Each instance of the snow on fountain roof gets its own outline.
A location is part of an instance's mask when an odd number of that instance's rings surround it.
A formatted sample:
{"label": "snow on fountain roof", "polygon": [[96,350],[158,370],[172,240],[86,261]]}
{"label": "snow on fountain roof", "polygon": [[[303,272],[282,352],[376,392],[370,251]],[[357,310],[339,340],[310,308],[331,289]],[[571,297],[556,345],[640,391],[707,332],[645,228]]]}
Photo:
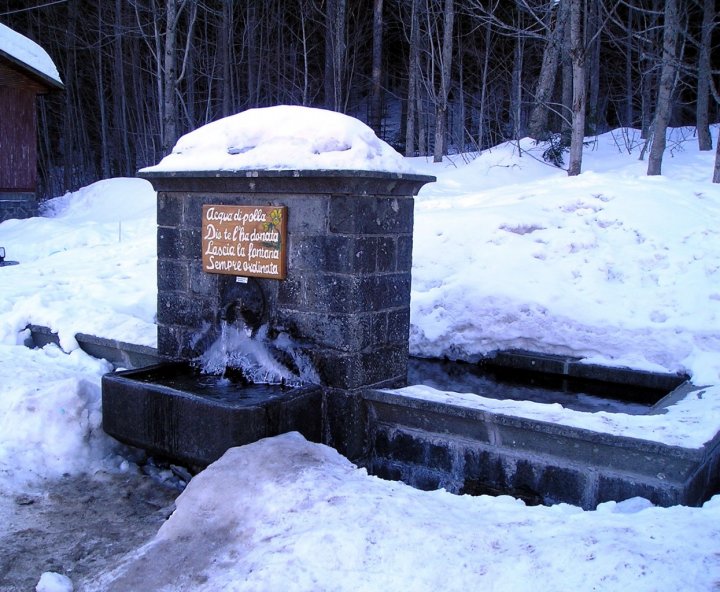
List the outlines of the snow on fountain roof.
{"label": "snow on fountain roof", "polygon": [[208,124],[189,133],[179,139],[171,153],[158,164],[140,170],[144,172],[207,171],[212,170],[231,171],[254,170],[354,170],[396,172],[413,172],[404,158],[388,144],[377,137],[372,129],[357,119],[337,112],[314,108],[282,105],[248,110]]}
{"label": "snow on fountain roof", "polygon": [[54,86],[62,86],[62,81],[55,65],[47,52],[39,45],[28,38],[0,23],[0,54],[4,54],[12,60],[32,71]]}

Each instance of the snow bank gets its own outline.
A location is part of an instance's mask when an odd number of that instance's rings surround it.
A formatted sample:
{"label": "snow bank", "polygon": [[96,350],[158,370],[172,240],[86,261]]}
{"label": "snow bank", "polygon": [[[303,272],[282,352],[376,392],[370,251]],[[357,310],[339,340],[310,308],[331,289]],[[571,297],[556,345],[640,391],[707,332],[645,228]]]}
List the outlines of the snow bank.
{"label": "snow bank", "polygon": [[36,592],[73,592],[74,588],[71,580],[65,575],[54,572],[44,572],[41,577],[36,587]]}
{"label": "snow bank", "polygon": [[96,183],[80,190],[43,203],[44,216],[23,220],[8,220],[0,225],[0,245],[5,246],[8,259],[20,261],[20,265],[3,268],[0,290],[0,343],[15,344],[27,324],[45,325],[58,333],[64,350],[70,351],[78,347],[74,335],[79,332],[146,345],[154,345],[156,341],[154,318],[156,310],[156,195],[149,182],[139,179],[114,179]]}
{"label": "snow bank", "polygon": [[265,169],[278,170],[358,170],[407,172],[411,170],[405,159],[390,146],[376,136],[372,129],[358,120],[337,112],[298,106],[277,106],[249,110],[208,124],[180,138],[170,154],[157,165],[144,169],[140,172],[197,171],[219,170],[230,171]]}
{"label": "snow bank", "polygon": [[55,81],[62,84],[57,68],[53,61],[44,49],[35,42],[0,23],[0,50],[13,57],[27,66]]}
{"label": "snow bank", "polygon": [[537,160],[542,149],[528,141],[506,144],[486,152],[469,164],[439,169],[426,164],[423,170],[438,175],[439,182],[422,191],[416,202],[411,330],[411,352],[419,356],[474,359],[491,351],[516,348],[583,357],[595,363],[655,371],[689,372],[698,385],[720,382],[720,226],[713,222],[720,211],[720,186],[710,183],[714,154],[697,152],[695,144],[685,143],[685,150],[666,157],[666,177],[646,177],[643,163],[620,151],[612,133],[596,138],[595,150],[586,153],[587,172],[571,178]]}
{"label": "snow bank", "polygon": [[32,350],[25,347],[0,344],[0,483],[0,489],[21,490],[30,483],[45,478],[56,478],[68,473],[84,472],[102,466],[102,461],[116,449],[116,443],[102,431],[100,376],[112,369],[107,362],[92,358],[78,350],[68,355],[52,345]]}
{"label": "snow bank", "polygon": [[107,592],[131,590],[160,591],[276,590],[354,592],[361,590],[465,591],[470,590],[624,590],[649,591],[710,590],[720,578],[720,565],[713,555],[720,552],[720,500],[714,499],[702,508],[655,508],[640,499],[602,504],[596,512],[585,512],[568,505],[529,507],[512,498],[454,496],[443,491],[421,492],[404,485],[367,476],[332,449],[305,441],[299,434],[287,434],[231,450],[192,481],[177,500],[177,509],[151,542],[130,555],[116,571],[94,579],[86,589]]}

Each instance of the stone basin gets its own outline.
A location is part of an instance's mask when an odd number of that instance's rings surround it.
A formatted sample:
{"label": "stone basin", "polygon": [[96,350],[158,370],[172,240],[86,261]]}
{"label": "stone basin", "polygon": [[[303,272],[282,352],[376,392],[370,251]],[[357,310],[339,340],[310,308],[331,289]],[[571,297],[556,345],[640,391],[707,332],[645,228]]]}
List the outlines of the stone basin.
{"label": "stone basin", "polygon": [[108,374],[103,377],[103,427],[106,432],[124,443],[143,448],[154,454],[197,467],[205,466],[218,459],[228,448],[254,442],[260,439],[292,431],[298,431],[311,441],[320,442],[321,426],[321,392],[319,386],[287,387],[280,385],[234,383],[218,376],[202,375],[190,364],[178,362],[161,364],[139,369]]}
{"label": "stone basin", "polygon": [[[370,473],[404,482],[425,490],[441,488],[460,494],[509,494],[534,504],[568,503],[592,510],[601,502],[641,496],[658,505],[700,505],[720,489],[720,433],[699,448],[688,448],[513,415],[511,411],[489,411],[464,402],[463,398],[427,399],[399,390],[375,389],[364,393],[368,454],[364,464]],[[439,390],[472,393],[491,399],[533,400],[540,403],[556,403],[588,413],[664,414],[667,407],[698,389],[679,376],[584,365],[574,359],[523,352],[503,352],[496,361],[513,380],[504,383],[473,365],[424,360],[410,361],[411,384],[423,384]],[[578,394],[567,387],[574,382],[583,387]],[[616,398],[597,397],[604,391]],[[532,382],[520,385],[523,375]]]}

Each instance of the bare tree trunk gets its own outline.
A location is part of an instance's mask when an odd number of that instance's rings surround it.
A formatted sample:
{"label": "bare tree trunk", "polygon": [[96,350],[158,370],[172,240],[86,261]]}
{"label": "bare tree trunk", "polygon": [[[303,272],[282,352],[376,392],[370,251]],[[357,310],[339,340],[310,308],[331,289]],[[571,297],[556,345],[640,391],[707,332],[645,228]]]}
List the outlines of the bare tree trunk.
{"label": "bare tree trunk", "polygon": [[163,134],[162,149],[165,154],[169,153],[177,140],[177,120],[176,99],[175,95],[177,83],[176,48],[178,10],[177,12],[177,0],[166,0],[166,23],[163,56],[163,114],[162,118]]}
{"label": "bare tree trunk", "polygon": [[333,109],[336,103],[335,99],[334,84],[335,79],[334,74],[334,69],[333,28],[334,20],[333,13],[336,0],[325,0],[326,4],[325,11],[325,29],[324,42],[325,46],[324,77],[324,105],[326,109]]}
{"label": "bare tree trunk", "polygon": [[74,97],[76,90],[76,84],[75,80],[77,75],[76,58],[77,57],[75,36],[78,16],[76,2],[68,5],[68,20],[66,30],[66,39],[65,46],[67,54],[66,70],[64,74],[65,88],[65,110],[63,124],[63,140],[65,144],[63,154],[63,189],[68,190],[73,189],[73,171],[75,162],[74,157],[75,146],[74,142],[75,134],[73,129]]}
{"label": "bare tree trunk", "polygon": [[383,0],[374,0],[373,7],[373,37],[372,60],[371,95],[369,119],[369,124],[375,131],[380,138],[382,130],[382,89],[381,85],[382,63],[383,18]]}
{"label": "bare tree trunk", "polygon": [[112,69],[114,81],[111,87],[115,89],[113,95],[113,132],[114,138],[113,142],[114,148],[118,153],[116,157],[118,164],[118,172],[122,175],[128,175],[134,173],[135,163],[130,160],[127,97],[124,63],[122,14],[123,0],[115,0],[113,30],[113,64]]}
{"label": "bare tree trunk", "polygon": [[641,138],[645,139],[649,139],[652,134],[652,128],[654,119],[653,110],[653,100],[656,76],[654,74],[649,60],[645,58],[642,61],[646,66],[642,75],[641,90]]}
{"label": "bare tree trunk", "polygon": [[446,140],[448,100],[450,88],[450,83],[452,60],[454,16],[454,0],[445,0],[443,15],[443,35],[440,71],[440,87],[436,104],[435,138],[433,160],[435,162],[442,162],[443,156],[446,152]]}
{"label": "bare tree trunk", "polygon": [[[176,108],[176,130],[181,129],[187,130],[193,128],[193,122],[189,117],[189,111],[187,107],[188,100],[195,101],[194,58],[193,31],[197,17],[198,4],[195,2],[190,2],[189,9],[185,29],[185,43],[179,68],[180,72],[176,75],[175,86],[176,90],[175,94]],[[183,127],[180,117],[181,111],[186,115],[183,119],[186,123]],[[185,5],[184,1],[180,8],[181,12]],[[180,136],[180,131],[175,134]],[[181,88],[184,82],[184,88]]]}
{"label": "bare tree trunk", "polygon": [[568,170],[568,176],[574,176],[580,174],[582,167],[582,155],[584,139],[586,102],[585,67],[585,49],[582,28],[581,0],[570,0],[570,29],[571,43],[570,54],[572,59],[573,87],[572,114],[572,126]]}
{"label": "bare tree trunk", "polygon": [[633,12],[628,10],[626,34],[625,39],[625,99],[624,120],[621,124],[629,128],[634,125],[634,96],[633,73],[633,39],[632,20]]}
{"label": "bare tree trunk", "polygon": [[713,179],[713,183],[720,183],[720,141],[716,141],[716,152],[714,168]]}
{"label": "bare tree trunk", "polygon": [[[183,60],[182,72],[178,79],[178,85],[181,81],[185,81],[182,91],[178,94],[182,106],[181,129],[186,130],[192,130],[202,124],[198,119],[197,113],[198,91],[202,78],[199,74],[197,66],[197,41],[194,36],[191,27],[187,34],[185,54]],[[190,21],[192,24],[196,20],[198,7],[196,3],[192,3],[190,7]]]}
{"label": "bare tree trunk", "polygon": [[412,0],[411,7],[411,26],[409,54],[408,61],[408,87],[405,142],[405,156],[414,156],[415,152],[416,109],[419,62],[419,27],[418,0]]}
{"label": "bare tree trunk", "polygon": [[[573,79],[572,61],[568,51],[564,51],[562,59],[562,101],[561,138],[564,146],[569,146],[571,141],[572,129]],[[565,34],[565,48],[571,48],[571,42],[570,27],[566,25]]]}
{"label": "bare tree trunk", "polygon": [[429,141],[428,124],[428,115],[425,109],[425,104],[426,94],[421,86],[419,79],[417,84],[418,88],[416,94],[416,103],[417,125],[418,129],[417,133],[418,141],[418,151],[419,155],[429,155],[428,145]]}
{"label": "bare tree trunk", "polygon": [[346,28],[347,0],[335,0],[337,3],[337,9],[335,17],[335,25],[334,29],[335,33],[334,54],[333,62],[334,66],[334,86],[336,110],[344,112],[346,107],[346,91],[344,83],[344,77],[346,61],[347,47],[347,32]]}
{"label": "bare tree trunk", "polygon": [[462,41],[459,37],[457,42],[458,46],[456,62],[457,66],[457,91],[454,96],[454,100],[450,104],[451,121],[448,127],[452,130],[449,139],[448,145],[455,145],[458,152],[464,152],[466,147],[465,130],[466,113],[465,96],[465,76]]}
{"label": "bare tree trunk", "polygon": [[510,103],[513,139],[517,140],[520,139],[522,132],[522,78],[524,47],[525,39],[521,30],[518,30],[515,36],[511,89],[511,94]]}
{"label": "bare tree trunk", "polygon": [[299,5],[299,16],[301,32],[302,54],[302,64],[303,68],[302,73],[302,105],[306,107],[309,103],[309,95],[308,97],[310,83],[309,68],[310,53],[308,45],[307,16],[303,2],[300,0]]}
{"label": "bare tree trunk", "polygon": [[104,62],[103,38],[104,34],[102,16],[98,10],[97,17],[97,42],[98,46],[97,57],[97,66],[95,70],[97,94],[97,103],[100,120],[100,170],[101,178],[106,179],[111,176],[110,157],[110,150],[108,132],[108,125],[107,102],[105,96],[103,80]]}
{"label": "bare tree trunk", "polygon": [[245,23],[247,62],[246,79],[247,89],[246,93],[247,97],[247,106],[251,108],[258,106],[259,100],[259,77],[260,65],[259,67],[257,32],[258,28],[257,7],[255,2],[251,1],[246,4]]}
{"label": "bare tree trunk", "polygon": [[711,72],[710,57],[713,23],[715,15],[715,0],[703,0],[703,17],[701,29],[701,36],[698,60],[698,72],[696,118],[696,123],[698,135],[698,146],[700,151],[708,151],[712,149],[712,141],[709,124],[709,105]]}
{"label": "bare tree trunk", "polygon": [[345,64],[346,48],[346,0],[326,0],[325,20],[326,24],[325,47],[325,104],[326,108],[337,111],[342,111],[345,103],[344,99],[343,76]]}
{"label": "bare tree trunk", "polygon": [[153,81],[156,88],[156,97],[154,104],[157,113],[156,132],[159,138],[159,144],[160,154],[166,154],[163,149],[165,145],[164,136],[164,127],[163,123],[164,115],[163,73],[162,52],[162,38],[160,28],[160,19],[159,15],[153,15],[153,36],[152,38],[154,51],[152,53],[154,57],[155,75]]}
{"label": "bare tree trunk", "polygon": [[480,103],[478,117],[478,150],[482,150],[484,146],[484,139],[486,127],[485,124],[486,114],[487,92],[487,85],[490,55],[491,37],[491,24],[488,19],[485,24],[485,34],[484,38],[485,44],[481,80],[481,84]]}
{"label": "bare tree trunk", "polygon": [[224,0],[221,8],[222,19],[219,25],[220,29],[219,34],[219,43],[218,52],[221,57],[221,70],[222,74],[220,82],[221,94],[221,112],[222,116],[228,116],[234,111],[232,75],[232,61],[233,33],[234,29],[233,22],[234,11],[233,8],[234,4],[232,0]]}
{"label": "bare tree trunk", "polygon": [[549,110],[548,103],[551,98],[554,89],[561,49],[563,45],[564,31],[566,25],[569,5],[568,0],[560,0],[554,24],[550,31],[543,55],[543,59],[540,73],[536,87],[533,106],[528,123],[528,135],[536,140],[545,139],[548,135],[548,114]]}
{"label": "bare tree trunk", "polygon": [[438,163],[442,162],[445,152],[447,117],[447,103],[442,104],[437,104],[435,110],[435,132],[433,152],[433,162]]}
{"label": "bare tree trunk", "polygon": [[677,70],[676,61],[677,42],[679,31],[679,20],[677,0],[666,0],[665,4],[663,36],[663,53],[661,73],[657,99],[653,138],[649,156],[647,175],[661,175],[662,160],[666,145],[666,135],[671,113],[671,101],[674,90]]}
{"label": "bare tree trunk", "polygon": [[[154,115],[160,111],[157,105],[160,96],[152,90],[152,78],[142,76],[147,63],[143,60],[142,51],[144,41],[138,38],[128,40],[130,47],[130,59],[129,68],[131,95],[135,100],[128,111],[128,115],[131,120],[131,129],[136,130],[138,141],[130,143],[130,148],[133,153],[133,163],[148,164],[154,164],[161,155],[158,144],[159,136],[159,121]],[[147,70],[152,71],[148,64]]]}
{"label": "bare tree trunk", "polygon": [[654,32],[659,30],[658,17],[661,7],[661,0],[653,0],[652,5],[652,11],[645,31],[650,31],[650,37],[646,39],[640,49],[640,62],[642,66],[641,79],[641,137],[649,142],[653,134],[656,106],[654,100],[657,90],[656,61],[653,57],[654,50],[660,43],[659,36]]}
{"label": "bare tree trunk", "polygon": [[604,122],[604,110],[600,104],[600,30],[601,24],[599,0],[586,0],[586,24],[585,28],[586,50],[586,78],[588,82],[588,92],[587,103],[589,116],[588,129],[592,134],[596,134]]}

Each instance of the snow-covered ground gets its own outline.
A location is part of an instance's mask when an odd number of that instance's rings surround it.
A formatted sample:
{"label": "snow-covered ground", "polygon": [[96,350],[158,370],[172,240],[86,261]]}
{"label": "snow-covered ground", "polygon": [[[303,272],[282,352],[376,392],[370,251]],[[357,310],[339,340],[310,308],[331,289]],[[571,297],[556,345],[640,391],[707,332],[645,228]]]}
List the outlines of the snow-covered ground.
{"label": "snow-covered ground", "polygon": [[122,566],[93,583],[88,590],[123,592],[130,590],[194,590],[199,592],[225,590],[281,591],[290,590],[348,592],[470,590],[522,591],[659,590],[716,590],[719,575],[720,498],[715,498],[701,510],[682,507],[657,509],[640,499],[604,504],[592,513],[571,506],[527,507],[511,497],[456,497],[442,491],[423,492],[368,476],[331,449],[309,443],[294,433],[233,450],[193,480],[177,501],[177,509],[150,543],[129,556]]}
{"label": "snow-covered ground", "polygon": [[[584,173],[574,179],[540,161],[541,148],[528,141],[500,146],[472,160],[456,156],[438,165],[416,158],[404,164],[439,178],[416,198],[411,345],[414,354],[472,359],[497,349],[518,348],[580,356],[591,362],[689,374],[701,393],[640,429],[627,415],[605,418],[537,404],[531,409],[541,417],[593,426],[689,446],[699,446],[720,428],[720,186],[710,183],[714,153],[699,153],[689,130],[674,130],[662,177],[646,177],[635,131],[619,131],[596,138],[585,148]],[[424,492],[370,477],[327,448],[287,435],[236,449],[194,479],[178,500],[176,512],[148,545],[131,553],[117,570],[74,581],[79,589],[118,590],[523,590],[713,590],[720,581],[720,497],[700,508],[655,508],[638,498],[588,511],[565,505],[529,508],[513,498],[461,497],[441,492]],[[26,499],[65,474],[136,471],[124,451],[100,430],[100,377],[110,366],[79,352],[74,335],[80,332],[153,346],[155,339],[155,196],[149,184],[137,179],[106,180],[47,203],[45,217],[0,223],[0,244],[18,265],[0,268],[0,499]],[[27,349],[23,344],[30,323],[48,326],[59,333],[62,348]],[[44,589],[69,589],[66,581],[45,576]],[[503,412],[523,414],[530,408],[527,403],[509,403]],[[441,396],[462,402],[467,396],[409,391],[414,396]],[[0,514],[0,523],[13,525],[10,517]],[[493,404],[476,398],[470,405]],[[35,581],[47,568],[39,564]]]}

